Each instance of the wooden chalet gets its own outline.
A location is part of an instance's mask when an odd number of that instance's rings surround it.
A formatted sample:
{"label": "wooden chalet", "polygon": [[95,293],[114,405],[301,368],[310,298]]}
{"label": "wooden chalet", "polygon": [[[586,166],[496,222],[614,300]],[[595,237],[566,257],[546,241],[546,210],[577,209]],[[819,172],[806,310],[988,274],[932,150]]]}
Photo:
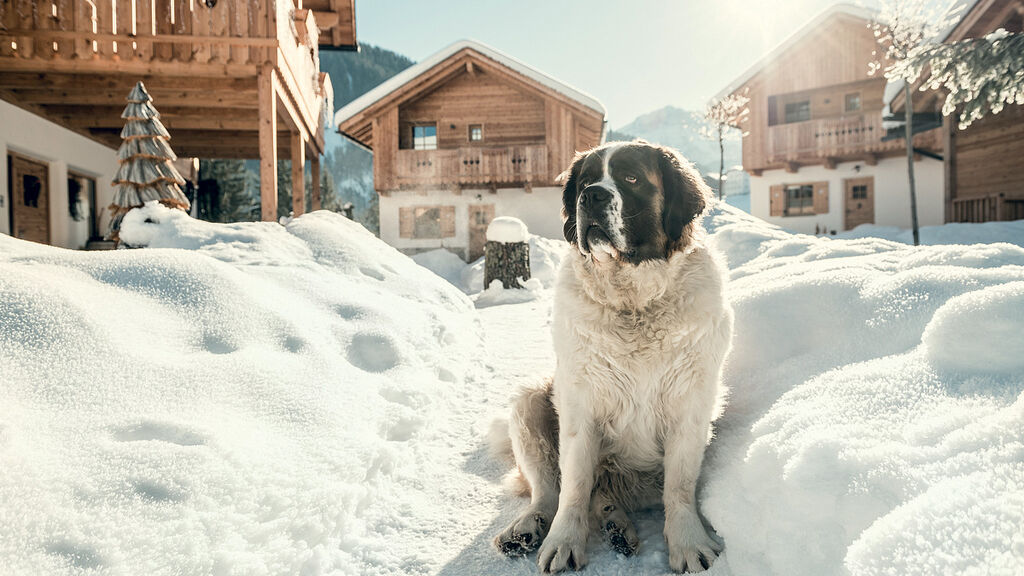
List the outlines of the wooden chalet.
{"label": "wooden chalet", "polygon": [[[742,145],[742,165],[751,177],[751,213],[794,231],[811,233],[844,230],[866,223],[909,227],[909,201],[904,140],[886,138],[883,115],[886,80],[881,75],[869,76],[869,64],[878,48],[869,24],[875,13],[862,7],[839,3],[824,11],[746,71],[717,96],[747,94],[749,113],[739,126],[745,133]],[[917,135],[915,142],[922,223],[941,224],[941,139],[936,131]]]}
{"label": "wooden chalet", "polygon": [[[1024,105],[1007,105],[1000,113],[986,116],[962,130],[958,128],[958,113],[943,118],[941,133],[943,144],[942,153],[944,160],[944,209],[946,222],[980,222],[1024,219]],[[1012,33],[1024,33],[1024,0],[976,0],[943,41],[949,43],[985,36],[999,29]],[[941,109],[944,95],[934,91],[921,93],[915,86],[914,99],[915,117],[922,113],[935,112]],[[901,91],[892,101],[893,111],[905,113],[905,100]]]}
{"label": "wooden chalet", "polygon": [[[105,147],[117,148],[125,98],[137,81],[144,81],[172,137],[171,144],[179,157],[228,158],[260,158],[263,220],[277,220],[277,158],[291,158],[293,163],[293,211],[304,213],[303,166],[308,159],[312,166],[313,210],[319,207],[318,157],[324,150],[324,128],[332,109],[332,88],[328,76],[318,70],[320,48],[355,48],[354,0],[0,0],[0,99]],[[0,126],[0,140],[8,141],[8,166],[8,205],[22,207],[12,175],[44,171],[47,163],[65,161],[51,152]],[[7,230],[16,234],[18,217],[45,219],[11,210]],[[103,176],[102,169],[91,169],[93,179]],[[30,239],[50,242],[44,234]],[[68,173],[76,168],[66,161]],[[59,224],[51,213],[51,224]]]}
{"label": "wooden chalet", "polygon": [[486,227],[495,216],[516,216],[524,220],[534,234],[561,238],[559,174],[567,168],[575,152],[593,147],[602,141],[605,111],[597,100],[483,44],[467,41],[457,42],[401,73],[339,110],[334,119],[341,133],[374,153],[374,186],[380,196],[381,239],[409,253],[445,247],[472,261],[482,253]]}

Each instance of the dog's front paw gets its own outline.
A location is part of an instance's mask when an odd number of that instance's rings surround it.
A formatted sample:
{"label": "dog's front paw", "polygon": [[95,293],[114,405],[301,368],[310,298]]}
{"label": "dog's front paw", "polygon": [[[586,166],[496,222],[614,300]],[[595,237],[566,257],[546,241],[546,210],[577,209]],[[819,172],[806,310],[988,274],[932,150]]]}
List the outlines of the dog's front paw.
{"label": "dog's front paw", "polygon": [[579,521],[567,522],[561,522],[556,518],[555,523],[540,549],[538,555],[538,565],[543,573],[557,573],[567,569],[576,570],[582,569],[586,563],[585,551],[588,534],[588,529],[584,522]]}
{"label": "dog's front paw", "polygon": [[684,514],[677,517],[676,521],[672,522],[667,521],[665,527],[665,536],[668,546],[670,567],[677,572],[701,572],[708,569],[715,560],[722,549],[721,545],[708,535],[696,514]]}
{"label": "dog's front paw", "polygon": [[529,509],[495,538],[494,545],[504,554],[508,556],[522,556],[536,549],[547,535],[550,524],[550,514],[534,509]]}

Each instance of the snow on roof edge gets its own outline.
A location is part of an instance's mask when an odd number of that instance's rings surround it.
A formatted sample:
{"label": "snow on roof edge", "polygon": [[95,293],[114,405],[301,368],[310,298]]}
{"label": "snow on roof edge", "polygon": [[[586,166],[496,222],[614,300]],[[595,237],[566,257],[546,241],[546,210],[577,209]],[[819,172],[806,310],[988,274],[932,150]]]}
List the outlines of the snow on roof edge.
{"label": "snow on roof edge", "polygon": [[606,116],[606,109],[597,99],[514,58],[475,40],[462,39],[445,47],[380,84],[339,109],[334,115],[334,124],[337,129],[342,123],[432,68],[454,54],[464,49],[469,48],[525,76]]}
{"label": "snow on roof edge", "polygon": [[877,11],[873,9],[848,3],[836,3],[826,8],[807,23],[789,36],[773,49],[759,59],[725,88],[715,95],[713,99],[718,100],[732,93],[754,77],[759,71],[794,45],[809,32],[835,14],[845,14],[869,20],[877,16]]}

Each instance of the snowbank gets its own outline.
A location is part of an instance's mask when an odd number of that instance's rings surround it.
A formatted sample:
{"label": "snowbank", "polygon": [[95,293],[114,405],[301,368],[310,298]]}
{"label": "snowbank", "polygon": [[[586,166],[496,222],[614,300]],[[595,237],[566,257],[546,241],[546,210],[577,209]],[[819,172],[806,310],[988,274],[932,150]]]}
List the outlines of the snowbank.
{"label": "snowbank", "polygon": [[[438,249],[417,254],[412,257],[415,262],[432,271],[469,295],[483,293],[484,261],[482,257],[468,265],[454,254],[444,249]],[[539,281],[541,288],[550,289],[554,284],[558,268],[568,247],[567,243],[561,240],[557,240],[531,235],[528,239],[530,250],[531,279]]]}
{"label": "snowbank", "polygon": [[1021,359],[1024,346],[1024,249],[1008,244],[911,247],[879,239],[839,240],[790,235],[730,208],[720,208],[707,217],[714,244],[724,251],[732,269],[729,295],[737,312],[734,348],[725,372],[731,398],[709,453],[703,479],[703,511],[726,542],[728,564],[734,574],[1020,574],[1024,569],[1024,366]]}
{"label": "snowbank", "polygon": [[[1004,242],[1024,247],[1024,220],[1006,222],[989,222],[980,224],[952,223],[940,226],[927,226],[920,228],[920,242],[925,245],[993,243]],[[907,244],[913,244],[912,230],[895,227],[879,226],[868,224],[863,224],[849,231],[839,233],[834,237],[842,239],[850,239],[870,237],[881,238]]]}
{"label": "snowbank", "polygon": [[450,466],[475,445],[463,432],[471,423],[475,402],[461,393],[473,353],[481,346],[479,323],[467,297],[341,216],[321,211],[296,218],[286,228],[275,223],[207,224],[155,205],[125,218],[122,233],[155,248],[102,253],[66,251],[0,236],[0,368],[4,391],[0,409],[0,565],[4,574],[102,573],[107,574],[385,574],[434,572],[444,560],[435,553],[470,520],[450,503],[472,491],[480,478]]}

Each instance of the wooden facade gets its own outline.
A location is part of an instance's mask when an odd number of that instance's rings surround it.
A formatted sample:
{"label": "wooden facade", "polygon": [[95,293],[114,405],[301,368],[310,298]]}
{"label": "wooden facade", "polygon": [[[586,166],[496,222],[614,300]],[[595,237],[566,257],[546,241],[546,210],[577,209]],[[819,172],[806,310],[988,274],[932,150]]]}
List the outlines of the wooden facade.
{"label": "wooden facade", "polygon": [[[373,150],[375,189],[384,196],[395,190],[413,190],[425,187],[447,187],[455,191],[465,187],[530,187],[554,186],[558,175],[567,167],[575,151],[598,145],[603,132],[604,112],[587,105],[492,58],[469,45],[458,50],[390,92],[352,112],[339,111],[339,132]],[[415,126],[430,126],[436,130],[436,145],[431,149],[416,149],[413,138]],[[480,140],[471,140],[471,130],[479,128]]]}
{"label": "wooden facade", "polygon": [[[881,75],[869,76],[869,63],[875,58],[876,40],[868,26],[870,13],[853,8],[831,10],[796,34],[790,41],[758,63],[722,94],[743,93],[750,97],[749,113],[739,127],[747,133],[743,140],[743,165],[745,170],[756,176],[767,170],[780,169],[795,172],[802,166],[820,165],[830,168],[844,161],[876,162],[879,158],[903,154],[906,146],[901,140],[883,141],[882,111],[885,104],[883,96],[886,81]],[[915,137],[915,147],[936,151],[942,144],[937,133],[925,133]]]}
{"label": "wooden facade", "polygon": [[[280,153],[300,164],[308,156],[316,173],[318,157],[323,151],[323,132],[333,110],[331,81],[319,69],[319,46],[355,47],[354,0],[221,0],[214,2],[191,0],[6,0],[0,3],[0,98],[108,146],[119,146],[124,99],[136,82],[142,80],[153,97],[179,157],[260,158],[263,220],[277,220],[276,161]],[[293,197],[304,198],[301,177],[295,183]],[[313,179],[314,206],[318,204],[318,179]],[[305,210],[304,202],[295,202],[296,214]]]}
{"label": "wooden facade", "polygon": [[[955,115],[945,118],[943,129],[944,143],[946,219],[953,222],[973,222],[1002,221],[1024,219],[1024,116],[1024,106],[1008,105],[998,114],[988,116],[976,121],[963,131],[958,128]],[[1000,28],[1012,33],[1024,33],[1024,0],[978,0],[947,38],[946,42],[982,37]],[[915,99],[915,107],[920,105]]]}

